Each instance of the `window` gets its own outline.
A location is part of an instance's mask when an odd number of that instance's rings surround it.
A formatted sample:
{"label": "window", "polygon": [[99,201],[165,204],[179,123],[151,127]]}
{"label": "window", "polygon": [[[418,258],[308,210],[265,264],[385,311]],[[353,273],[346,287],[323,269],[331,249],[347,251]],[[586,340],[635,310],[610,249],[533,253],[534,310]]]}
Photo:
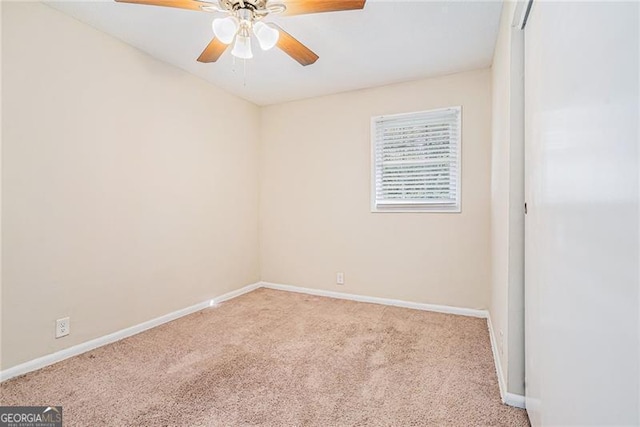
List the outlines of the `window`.
{"label": "window", "polygon": [[405,114],[374,117],[372,121],[372,212],[394,212],[398,211],[431,212],[460,212],[460,159],[461,107],[450,108]]}

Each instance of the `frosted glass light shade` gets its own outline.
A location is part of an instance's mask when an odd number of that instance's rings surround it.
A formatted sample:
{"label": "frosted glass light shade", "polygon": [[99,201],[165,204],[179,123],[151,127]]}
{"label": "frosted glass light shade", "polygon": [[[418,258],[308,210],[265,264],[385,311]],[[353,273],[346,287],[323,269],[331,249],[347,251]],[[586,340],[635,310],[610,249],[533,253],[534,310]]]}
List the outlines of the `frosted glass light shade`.
{"label": "frosted glass light shade", "polygon": [[253,28],[254,34],[255,34],[261,48],[266,51],[272,48],[277,44],[279,37],[279,31],[267,25],[260,21],[259,21],[254,24]]}
{"label": "frosted glass light shade", "polygon": [[221,42],[225,44],[230,44],[233,40],[238,30],[238,24],[236,20],[232,17],[227,17],[222,19],[218,18],[213,20],[212,27],[215,35],[217,39]]}
{"label": "frosted glass light shade", "polygon": [[253,58],[253,54],[252,54],[250,38],[246,36],[237,35],[234,47],[231,53],[235,56],[242,59],[249,59]]}

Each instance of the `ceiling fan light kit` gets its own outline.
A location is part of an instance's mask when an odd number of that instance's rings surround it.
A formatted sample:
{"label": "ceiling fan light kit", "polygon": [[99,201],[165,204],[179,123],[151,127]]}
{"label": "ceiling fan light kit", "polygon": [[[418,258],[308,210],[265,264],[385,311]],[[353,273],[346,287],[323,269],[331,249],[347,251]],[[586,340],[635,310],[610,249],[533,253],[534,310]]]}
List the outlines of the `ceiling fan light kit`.
{"label": "ceiling fan light kit", "polygon": [[253,54],[251,48],[251,41],[250,37],[241,35],[236,36],[236,41],[233,48],[231,53],[236,57],[242,59],[249,59],[253,58]]}
{"label": "ceiling fan light kit", "polygon": [[230,44],[233,40],[237,32],[238,32],[239,26],[235,18],[231,17],[220,19],[214,19],[212,23],[212,27],[215,35],[222,43],[226,44]]}
{"label": "ceiling fan light kit", "polygon": [[274,24],[268,24],[261,21],[267,16],[273,14],[284,14],[288,16],[304,14],[364,9],[366,0],[287,0],[285,4],[273,2],[266,0],[213,0],[209,1],[197,0],[114,0],[117,2],[170,7],[214,13],[226,13],[227,17],[213,19],[212,26],[215,37],[208,45],[197,60],[203,63],[216,62],[225,51],[229,45],[233,43],[231,54],[236,57],[243,59],[250,59],[254,57],[251,47],[251,33],[255,36],[261,49],[266,51],[276,46],[304,66],[310,65],[316,62],[319,57],[307,47],[281,28]]}
{"label": "ceiling fan light kit", "polygon": [[[248,8],[235,10],[233,15],[225,18],[218,18],[213,20],[212,27],[215,35],[219,41],[225,44],[231,44],[235,38],[235,43],[231,53],[235,56],[242,59],[249,59],[253,57],[251,49],[251,31],[255,35],[261,48],[266,51],[272,48],[277,44],[279,37],[279,32],[261,21],[262,16],[256,14]],[[276,10],[287,10],[284,5]]]}
{"label": "ceiling fan light kit", "polygon": [[271,49],[276,46],[280,35],[279,31],[260,21],[259,21],[254,24],[253,29],[257,39],[261,48],[266,51]]}

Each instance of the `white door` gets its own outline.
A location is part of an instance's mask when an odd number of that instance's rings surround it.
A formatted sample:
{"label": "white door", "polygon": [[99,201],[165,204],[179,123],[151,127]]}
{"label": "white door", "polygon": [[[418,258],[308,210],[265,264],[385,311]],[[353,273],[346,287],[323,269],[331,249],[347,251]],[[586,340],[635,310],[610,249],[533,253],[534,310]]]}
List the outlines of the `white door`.
{"label": "white door", "polygon": [[528,209],[525,228],[526,264],[525,298],[526,362],[526,403],[533,426],[598,425],[640,425],[639,280],[638,142],[639,56],[639,2],[550,2],[534,0],[525,30],[525,190]]}

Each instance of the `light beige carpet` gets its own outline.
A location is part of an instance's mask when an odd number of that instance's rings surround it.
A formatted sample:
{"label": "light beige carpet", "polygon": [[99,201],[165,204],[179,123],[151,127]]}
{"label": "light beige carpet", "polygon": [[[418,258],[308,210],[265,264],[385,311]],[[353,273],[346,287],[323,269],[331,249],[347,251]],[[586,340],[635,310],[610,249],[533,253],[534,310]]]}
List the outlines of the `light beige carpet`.
{"label": "light beige carpet", "polygon": [[241,297],[140,334],[4,383],[0,387],[0,400],[3,405],[62,405],[65,426],[224,426],[247,425],[292,426],[527,426],[526,412],[501,404],[485,320],[261,289]]}

